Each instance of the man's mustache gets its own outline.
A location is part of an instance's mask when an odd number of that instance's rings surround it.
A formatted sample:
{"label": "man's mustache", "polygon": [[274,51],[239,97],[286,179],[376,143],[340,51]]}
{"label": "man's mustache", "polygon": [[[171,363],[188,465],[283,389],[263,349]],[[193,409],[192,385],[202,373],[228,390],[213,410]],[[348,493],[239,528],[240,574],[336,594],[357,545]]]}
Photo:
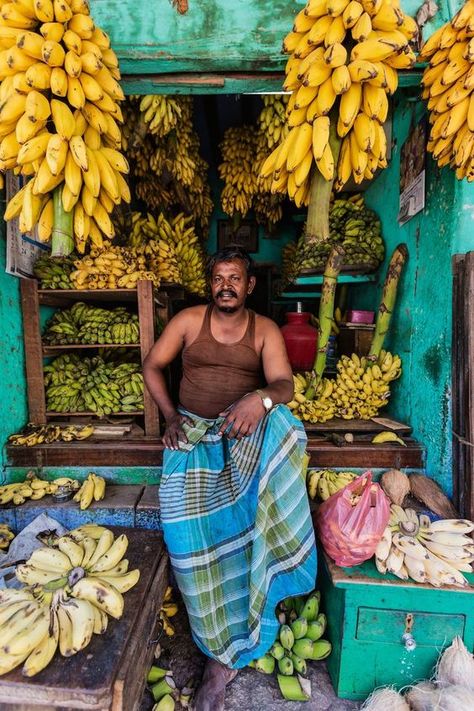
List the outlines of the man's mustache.
{"label": "man's mustache", "polygon": [[221,290],[216,294],[216,298],[219,298],[225,296],[231,296],[235,298],[237,298],[237,294],[232,290],[226,289],[225,290]]}

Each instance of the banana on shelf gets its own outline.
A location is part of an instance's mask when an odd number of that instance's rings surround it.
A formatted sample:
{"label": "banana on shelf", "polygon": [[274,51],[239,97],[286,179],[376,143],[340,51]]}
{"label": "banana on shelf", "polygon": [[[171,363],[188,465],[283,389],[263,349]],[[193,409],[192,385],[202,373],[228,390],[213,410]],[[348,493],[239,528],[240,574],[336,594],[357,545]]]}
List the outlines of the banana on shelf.
{"label": "banana on shelf", "polygon": [[67,442],[75,440],[84,440],[92,436],[94,429],[92,425],[78,426],[72,425],[62,426],[53,424],[43,425],[36,425],[30,422],[21,433],[8,436],[8,443],[14,446],[33,446],[41,444],[48,444],[57,441],[62,441]]}
{"label": "banana on shelf", "polygon": [[110,530],[94,524],[87,524],[60,537],[48,536],[49,545],[35,549],[27,562],[16,566],[16,577],[25,587],[18,589],[7,588],[0,590],[0,676],[21,665],[23,676],[30,677],[36,675],[49,664],[58,650],[62,656],[69,657],[86,648],[95,634],[103,634],[107,631],[109,616],[118,620],[122,615],[124,607],[124,594],[139,582],[140,570],[129,570],[129,561],[124,558],[128,545],[127,537],[123,535],[116,538]]}
{"label": "banana on shelf", "polygon": [[416,582],[428,583],[436,587],[444,585],[453,585],[459,587],[468,587],[468,582],[462,573],[473,573],[472,564],[474,560],[474,546],[471,534],[474,529],[474,522],[462,519],[449,519],[433,521],[426,515],[419,515],[412,509],[391,504],[389,522],[375,551],[375,564],[381,574],[390,573],[404,580],[412,579]]}
{"label": "banana on shelf", "polygon": [[362,195],[356,195],[333,200],[329,210],[329,224],[330,232],[328,240],[323,242],[306,242],[304,234],[300,237],[296,243],[290,242],[283,248],[282,259],[282,289],[292,283],[302,270],[318,270],[323,271],[333,245],[338,244],[342,246],[345,252],[344,266],[357,265],[366,265],[368,270],[376,268],[384,259],[385,251],[380,221],[375,212],[367,208]]}
{"label": "banana on shelf", "polygon": [[320,500],[324,501],[343,488],[357,477],[355,473],[348,471],[342,471],[338,472],[330,469],[321,470],[313,469],[309,469],[307,475],[307,485],[308,493],[311,499],[319,498]]}
{"label": "banana on shelf", "polygon": [[104,240],[115,236],[110,214],[117,204],[130,201],[130,191],[124,175],[129,171],[128,162],[120,151],[123,115],[119,104],[125,97],[119,83],[120,75],[118,60],[110,45],[110,38],[91,18],[88,2],[64,3],[48,2],[30,2],[4,3],[0,15],[0,30],[2,50],[0,61],[0,171],[11,169],[26,178],[28,182],[9,201],[5,213],[6,221],[18,217],[20,230],[25,233],[37,226],[39,239],[44,242],[50,241],[54,220],[53,192],[58,187],[64,211],[73,213],[73,234],[77,252],[84,253],[87,245],[101,246]]}
{"label": "banana on shelf", "polygon": [[136,288],[139,280],[151,280],[156,287],[161,283],[159,277],[147,268],[146,259],[142,250],[126,247],[113,246],[110,242],[104,242],[101,247],[92,248],[89,254],[74,261],[75,270],[71,272],[70,278],[75,288],[80,289],[97,289]]}
{"label": "banana on shelf", "polygon": [[143,379],[140,363],[131,352],[117,353],[118,349],[114,349],[113,354],[82,358],[76,354],[63,354],[44,366],[44,380],[46,395],[46,404],[48,412],[63,413],[91,412],[101,416],[120,412],[134,413],[143,411]]}
{"label": "banana on shelf", "polygon": [[[387,138],[383,127],[389,110],[389,96],[394,94],[398,85],[398,70],[412,68],[416,57],[409,43],[418,33],[416,21],[388,0],[362,4],[345,0],[336,3],[331,0],[309,0],[295,17],[294,27],[284,39],[283,50],[289,56],[285,70],[284,90],[291,92],[287,107],[288,134],[277,145],[262,166],[261,173],[264,177],[272,176],[272,191],[286,193],[298,205],[308,205],[312,172],[315,168],[328,182],[336,178],[335,187],[340,191],[351,178],[357,183],[373,177],[377,170],[387,165]],[[341,145],[336,149],[336,137]]]}
{"label": "banana on shelf", "polygon": [[74,496],[74,501],[78,502],[81,510],[87,509],[93,501],[99,501],[105,498],[106,483],[104,478],[92,472],[91,471]]}
{"label": "banana on shelf", "polygon": [[391,431],[383,431],[377,434],[371,439],[372,444],[396,443],[403,446],[406,446],[406,444],[395,432]]}
{"label": "banana on shelf", "polygon": [[10,544],[10,542],[14,539],[15,535],[8,525],[0,522],[0,550],[4,550],[8,548]]}
{"label": "banana on shelf", "polygon": [[427,100],[428,116],[431,127],[427,148],[431,152],[439,167],[448,165],[454,170],[458,179],[466,178],[470,183],[474,178],[474,100],[473,96],[474,82],[474,38],[473,6],[471,2],[466,2],[450,21],[436,30],[422,46],[419,59],[428,63],[422,77],[423,92],[422,97]]}
{"label": "banana on shelf", "polygon": [[371,363],[367,358],[356,355],[341,357],[336,366],[337,374],[335,379],[322,378],[314,390],[310,373],[293,375],[295,392],[292,400],[287,405],[295,416],[304,421],[315,423],[325,422],[335,417],[348,420],[359,419],[370,419],[376,416],[381,408],[387,405],[390,395],[390,383],[401,376],[401,360],[398,356],[382,350],[377,363]]}
{"label": "banana on shelf", "polygon": [[34,275],[39,281],[42,289],[70,289],[75,288],[70,277],[71,273],[74,269],[74,260],[76,257],[72,255],[65,257],[58,257],[52,258],[48,255],[43,255],[36,260],[33,270]]}
{"label": "banana on shelf", "polygon": [[43,342],[48,345],[81,344],[136,344],[140,342],[138,315],[130,312],[124,307],[117,307],[113,309],[101,308],[81,302],[77,302],[67,309],[58,310],[47,323],[43,335]]}
{"label": "banana on shelf", "polygon": [[0,486],[0,505],[6,505],[11,504],[17,506],[23,504],[27,499],[36,500],[42,499],[44,496],[56,493],[58,486],[55,481],[48,481],[41,479],[31,470],[23,481],[19,482],[8,483]]}

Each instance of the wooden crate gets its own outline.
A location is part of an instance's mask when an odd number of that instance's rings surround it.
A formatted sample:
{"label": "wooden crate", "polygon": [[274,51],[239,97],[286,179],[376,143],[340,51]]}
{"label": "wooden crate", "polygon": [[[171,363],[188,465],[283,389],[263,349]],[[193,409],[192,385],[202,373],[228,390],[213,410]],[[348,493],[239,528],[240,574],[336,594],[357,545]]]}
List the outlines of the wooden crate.
{"label": "wooden crate", "polygon": [[[40,305],[68,308],[76,301],[86,301],[102,305],[107,304],[114,306],[125,303],[137,303],[140,333],[140,343],[132,345],[128,344],[114,347],[139,349],[142,364],[155,340],[155,308],[161,319],[166,321],[166,313],[151,282],[147,280],[139,281],[136,289],[84,290],[43,290],[38,288],[38,282],[34,279],[21,279],[21,303],[22,307],[28,404],[30,421],[39,424],[44,424],[55,415],[47,412],[44,385],[43,360],[46,357],[55,356],[79,349],[88,354],[93,348],[107,348],[111,345],[89,345],[43,346],[41,338],[40,315]],[[144,387],[144,427],[146,435],[155,437],[160,435],[158,409],[147,388]],[[85,413],[57,413],[63,419],[69,415],[84,416]],[[93,417],[95,413],[86,413]],[[122,413],[129,417],[129,413]]]}
{"label": "wooden crate", "polygon": [[[322,606],[328,617],[327,635],[333,646],[332,652],[327,661],[328,670],[336,693],[339,697],[349,699],[365,699],[377,686],[392,685],[400,688],[421,679],[429,679],[441,651],[450,644],[454,636],[460,635],[470,651],[474,645],[474,623],[473,588],[461,589],[450,586],[435,588],[429,585],[401,580],[391,575],[380,575],[371,560],[355,568],[338,568],[324,553],[320,558],[320,567],[318,585],[322,593]],[[409,628],[417,645],[413,651],[407,650],[402,637]],[[465,575],[472,585],[474,581],[474,575]]]}
{"label": "wooden crate", "polygon": [[127,554],[131,569],[138,567],[142,573],[137,585],[125,594],[125,609],[123,617],[118,621],[111,619],[105,635],[95,635],[87,648],[72,657],[64,658],[57,653],[52,663],[36,676],[27,680],[21,674],[21,667],[0,678],[0,708],[4,711],[25,711],[38,708],[43,711],[55,709],[69,710],[86,708],[92,711],[138,711],[145,685],[147,672],[153,661],[154,642],[160,633],[159,612],[168,582],[168,559],[161,534],[155,531],[120,528],[115,528],[115,534],[124,533],[129,537],[129,548]]}

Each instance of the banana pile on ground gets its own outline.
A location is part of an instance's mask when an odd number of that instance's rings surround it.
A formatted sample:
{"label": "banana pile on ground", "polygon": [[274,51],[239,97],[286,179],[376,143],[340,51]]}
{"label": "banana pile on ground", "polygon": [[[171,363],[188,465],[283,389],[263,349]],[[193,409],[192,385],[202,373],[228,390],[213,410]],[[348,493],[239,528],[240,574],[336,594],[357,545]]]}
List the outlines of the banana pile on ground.
{"label": "banana pile on ground", "polygon": [[272,674],[276,669],[278,682],[283,697],[288,700],[303,701],[311,698],[311,688],[309,680],[305,679],[307,672],[307,662],[327,658],[332,650],[330,642],[322,639],[326,626],[326,616],[319,612],[320,592],[313,592],[306,598],[302,596],[285,599],[278,607],[278,618],[281,624],[277,638],[268,652],[262,657],[253,661],[250,666],[265,674]]}
{"label": "banana pile on ground", "polygon": [[220,148],[223,159],[218,168],[219,176],[225,184],[221,194],[221,202],[223,211],[231,217],[238,213],[242,216],[246,215],[252,207],[253,199],[258,189],[257,177],[253,171],[253,167],[256,151],[256,141],[257,135],[253,127],[248,125],[244,125],[237,127],[231,127],[226,130]]}
{"label": "banana pile on ground", "polygon": [[27,562],[16,567],[16,578],[27,586],[20,589],[4,589],[0,591],[0,674],[5,674],[23,663],[23,676],[34,676],[50,663],[58,648],[61,656],[70,657],[88,646],[94,634],[104,634],[108,625],[108,616],[118,619],[122,616],[124,607],[123,595],[138,582],[141,572],[137,569],[128,572],[129,562],[124,558],[128,545],[127,537],[122,535],[115,539],[111,530],[92,524],[80,527],[60,537],[49,537],[49,545],[35,550]]}
{"label": "banana pile on ground", "polygon": [[4,4],[0,11],[1,52],[0,57],[0,170],[12,169],[31,180],[10,200],[5,213],[6,221],[18,216],[21,231],[28,231],[37,225],[39,240],[50,240],[54,221],[53,190],[61,185],[63,207],[66,212],[73,211],[73,227],[77,252],[83,253],[89,240],[92,244],[101,245],[103,236],[113,238],[114,230],[109,216],[115,206],[123,200],[130,201],[130,193],[123,175],[129,171],[127,162],[120,152],[122,112],[118,103],[125,98],[119,83],[120,75],[117,57],[111,48],[109,36],[93,23],[87,2],[83,0],[34,2],[27,1]]}
{"label": "banana pile on ground", "polygon": [[433,33],[421,48],[420,59],[429,61],[422,78],[423,90],[422,97],[428,100],[429,121],[432,125],[427,148],[441,167],[449,164],[455,170],[457,179],[467,178],[469,182],[474,180],[474,100],[473,96],[474,82],[474,4],[468,0],[451,20]]}
{"label": "banana pile on ground", "polygon": [[340,244],[345,250],[344,266],[365,265],[372,270],[378,267],[384,258],[385,252],[380,220],[375,212],[366,207],[362,196],[356,195],[343,199],[336,199],[330,207],[329,216],[330,235],[328,240],[323,242],[306,242],[304,233],[296,243],[289,243],[283,248],[282,267],[282,281],[285,285],[291,283],[303,269],[324,270],[331,249],[334,244]]}
{"label": "banana pile on ground", "polygon": [[461,573],[473,573],[472,565],[474,558],[474,544],[470,535],[474,529],[474,522],[462,519],[439,520],[432,522],[427,515],[419,515],[412,509],[391,504],[389,523],[375,551],[375,562],[378,570],[382,573],[391,573],[404,580],[410,578],[417,582],[430,584],[436,587],[443,585],[452,585],[460,587],[467,587],[469,583]]}
{"label": "banana pile on ground", "polygon": [[90,437],[94,433],[94,429],[92,425],[80,426],[72,425],[62,426],[54,424],[40,425],[36,425],[32,423],[28,423],[21,433],[10,435],[8,438],[8,443],[14,446],[35,446],[43,443],[48,444],[57,441],[62,441],[69,442],[75,440],[84,440]]}
{"label": "banana pile on ground", "polygon": [[117,307],[113,309],[107,309],[89,305],[83,302],[76,302],[71,308],[57,311],[47,323],[42,342],[49,345],[68,344],[139,344],[139,323],[137,315],[128,311],[125,307]]}
{"label": "banana pile on ground", "polygon": [[208,226],[213,207],[207,175],[209,166],[200,154],[200,139],[193,126],[193,98],[183,96],[164,96],[151,95],[142,97],[133,97],[126,102],[123,147],[127,152],[133,172],[137,179],[135,188],[137,196],[146,203],[147,209],[155,211],[175,209],[182,210],[193,217],[205,232]]}
{"label": "banana pile on ground", "polygon": [[[371,179],[379,167],[386,167],[386,138],[383,127],[388,111],[388,95],[393,94],[398,86],[397,69],[408,69],[414,64],[415,55],[408,42],[419,32],[415,21],[403,13],[398,4],[385,0],[361,3],[356,0],[310,0],[296,16],[293,29],[284,40],[283,51],[290,55],[287,63],[284,90],[292,92],[287,109],[289,134],[272,153],[262,169],[263,176],[273,175],[272,189],[276,192],[286,192],[298,204],[308,204],[311,172],[314,163],[326,181],[337,177],[336,187],[340,191],[352,176],[358,184],[365,178]],[[340,150],[330,143],[330,124],[332,120],[334,132],[342,141]]]}
{"label": "banana pile on ground", "polygon": [[15,535],[7,524],[0,523],[0,550],[6,550],[9,546],[11,541],[14,539]]}
{"label": "banana pile on ground", "polygon": [[121,412],[130,413],[143,410],[143,379],[140,362],[120,362],[120,359],[107,361],[100,356],[82,358],[75,354],[63,354],[44,366],[44,379],[46,394],[46,406],[48,411],[61,413],[76,412],[93,412],[100,416]]}
{"label": "banana pile on ground", "polygon": [[311,373],[304,374],[293,374],[294,390],[294,399],[287,404],[295,416],[301,420],[307,422],[314,424],[328,421],[336,416],[336,407],[332,395],[334,387],[334,381],[327,378],[322,378],[315,392],[314,397],[307,398],[305,393],[310,386]]}
{"label": "banana pile on ground", "polygon": [[49,255],[41,255],[36,261],[33,269],[34,275],[40,282],[41,289],[70,289],[74,287],[70,277],[71,273],[74,269],[74,261],[76,257],[73,254],[66,257],[57,258],[53,258]]}
{"label": "banana pile on ground", "polygon": [[74,501],[79,502],[81,511],[87,509],[93,501],[98,501],[105,498],[106,483],[104,478],[95,474],[96,473],[90,472],[74,496]]}
{"label": "banana pile on ground", "polygon": [[75,270],[69,275],[75,289],[97,289],[136,288],[138,280],[151,280],[155,286],[159,286],[159,278],[152,272],[147,269],[145,257],[143,251],[127,247],[114,246],[105,241],[103,247],[91,249],[90,254],[74,261]]}
{"label": "banana pile on ground", "polygon": [[320,500],[324,501],[358,477],[355,473],[348,471],[343,471],[339,472],[329,469],[321,470],[313,469],[309,469],[307,473],[307,483],[308,493],[311,499],[319,498]]}

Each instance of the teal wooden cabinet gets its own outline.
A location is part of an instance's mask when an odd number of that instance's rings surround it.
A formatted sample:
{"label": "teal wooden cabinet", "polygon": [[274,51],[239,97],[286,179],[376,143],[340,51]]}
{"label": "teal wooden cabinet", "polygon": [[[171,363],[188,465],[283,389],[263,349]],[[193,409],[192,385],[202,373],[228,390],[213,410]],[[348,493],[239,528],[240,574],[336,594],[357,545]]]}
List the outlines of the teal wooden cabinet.
{"label": "teal wooden cabinet", "polygon": [[[322,594],[323,607],[328,617],[328,636],[334,648],[326,663],[336,694],[342,698],[358,700],[366,698],[377,686],[390,685],[400,688],[421,679],[430,678],[440,652],[451,643],[454,636],[461,636],[468,649],[472,651],[474,644],[474,597],[472,588],[466,590],[450,587],[436,589],[431,586],[401,581],[394,576],[380,576],[371,560],[355,568],[338,568],[322,554],[318,584]],[[474,583],[474,575],[468,575],[469,582]],[[412,637],[402,638],[407,632]]]}

